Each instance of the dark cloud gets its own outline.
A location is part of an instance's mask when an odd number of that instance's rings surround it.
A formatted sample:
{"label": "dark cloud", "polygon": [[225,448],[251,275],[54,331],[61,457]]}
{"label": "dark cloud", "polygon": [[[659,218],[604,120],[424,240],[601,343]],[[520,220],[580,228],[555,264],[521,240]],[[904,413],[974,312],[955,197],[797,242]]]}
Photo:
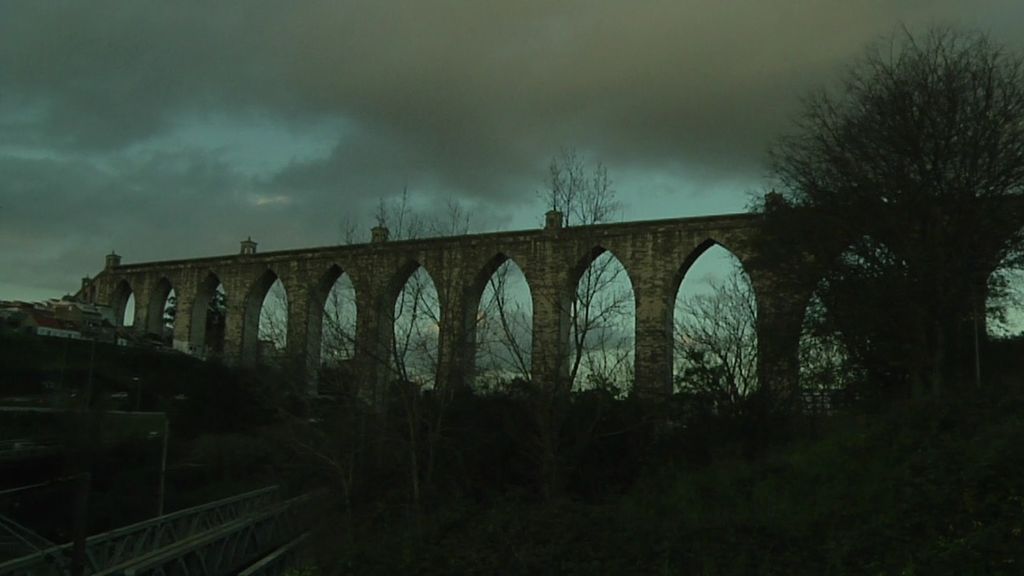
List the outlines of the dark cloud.
{"label": "dark cloud", "polygon": [[[420,0],[373,2],[239,0],[205,3],[111,0],[34,2],[0,1],[0,207],[0,282],[39,259],[9,254],[36,251],[54,267],[90,266],[112,244],[131,243],[134,259],[221,252],[241,234],[258,229],[282,246],[336,241],[339,222],[355,213],[366,215],[379,197],[410,190],[472,202],[483,221],[501,225],[499,214],[534,203],[547,158],[568,143],[622,171],[650,170],[708,183],[758,180],[765,146],[787,126],[803,92],[828,81],[869,42],[905,23],[911,30],[945,22],[992,31],[996,38],[1021,49],[1024,4],[1014,0],[966,3],[959,0],[870,2],[776,1],[605,1],[431,2]],[[331,123],[340,123],[334,147],[327,155],[303,155],[281,142],[282,168],[275,174],[255,176],[193,141],[165,142],[181,125],[216,116],[240,124],[254,117],[298,134]]]}

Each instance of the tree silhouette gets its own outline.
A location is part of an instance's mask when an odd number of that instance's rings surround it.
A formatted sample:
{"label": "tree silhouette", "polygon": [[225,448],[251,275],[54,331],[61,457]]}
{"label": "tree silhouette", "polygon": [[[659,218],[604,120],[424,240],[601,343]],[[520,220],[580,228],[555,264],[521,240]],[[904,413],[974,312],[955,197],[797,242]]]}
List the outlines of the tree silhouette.
{"label": "tree silhouette", "polygon": [[676,388],[708,397],[718,406],[736,404],[757,388],[757,337],[756,332],[757,306],[749,280],[738,265],[725,279],[710,281],[710,292],[697,294],[683,300],[680,307],[682,312],[675,319],[674,344],[679,370],[677,377]]}
{"label": "tree silhouette", "polygon": [[817,92],[808,98],[794,133],[780,141],[772,151],[772,168],[778,188],[792,210],[766,208],[772,230],[789,246],[798,245],[825,278],[824,299],[830,321],[840,324],[846,340],[873,345],[869,361],[888,384],[910,384],[914,391],[943,386],[946,380],[970,381],[974,333],[993,271],[1016,261],[1024,241],[1020,228],[1024,209],[1024,69],[1021,58],[992,43],[985,35],[935,28],[918,38],[904,29],[887,43],[875,45],[848,70],[839,93]]}

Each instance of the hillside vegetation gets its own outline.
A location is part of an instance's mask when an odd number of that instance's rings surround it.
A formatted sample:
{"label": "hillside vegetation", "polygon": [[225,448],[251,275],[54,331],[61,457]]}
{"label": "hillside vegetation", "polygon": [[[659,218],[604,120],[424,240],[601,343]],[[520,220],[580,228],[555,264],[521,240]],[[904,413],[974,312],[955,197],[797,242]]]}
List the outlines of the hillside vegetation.
{"label": "hillside vegetation", "polygon": [[[351,573],[486,574],[737,574],[1020,574],[1024,566],[1024,398],[1018,393],[997,400],[986,396],[901,403],[875,414],[841,417],[797,430],[792,439],[753,458],[726,457],[702,466],[671,457],[649,463],[626,490],[596,499],[571,497],[548,503],[508,496],[485,502],[456,501],[445,504],[423,524],[382,522],[359,527],[343,557]],[[686,446],[677,446],[666,451],[686,452]]]}
{"label": "hillside vegetation", "polygon": [[[564,412],[559,444],[560,490],[546,497],[539,488],[535,408],[529,388],[486,395],[461,394],[445,409],[446,419],[434,445],[434,470],[423,476],[420,500],[410,497],[408,424],[398,398],[383,415],[344,398],[307,405],[295,396],[283,373],[238,371],[172,354],[98,346],[92,364],[97,390],[126,390],[129,404],[139,377],[145,384],[140,407],[168,410],[175,441],[171,462],[181,470],[168,488],[182,506],[259,483],[327,484],[348,506],[324,506],[325,531],[318,557],[320,573],[367,574],[930,574],[1020,574],[1024,567],[1024,396],[1019,381],[1019,346],[988,349],[988,358],[1005,366],[982,390],[916,399],[893,399],[870,406],[855,404],[834,415],[814,418],[773,414],[755,396],[728,410],[711,409],[699,398],[680,395],[657,409],[597,390],[574,395]],[[60,341],[5,341],[3,380],[61,373],[53,360]],[[63,363],[65,384],[82,382],[69,374],[87,374],[89,346],[76,342]],[[426,393],[417,410],[429,416],[433,399]],[[116,507],[115,499],[99,497],[96,506]]]}

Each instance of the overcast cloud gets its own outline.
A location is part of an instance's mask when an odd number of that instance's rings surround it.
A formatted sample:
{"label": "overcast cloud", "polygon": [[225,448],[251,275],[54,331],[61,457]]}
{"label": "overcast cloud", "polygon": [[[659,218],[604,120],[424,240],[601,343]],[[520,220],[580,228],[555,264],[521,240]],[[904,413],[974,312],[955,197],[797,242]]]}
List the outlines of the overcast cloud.
{"label": "overcast cloud", "polygon": [[452,197],[471,209],[475,229],[533,226],[541,210],[536,197],[548,158],[568,144],[608,164],[630,219],[740,209],[764,177],[765,147],[786,129],[803,93],[828,83],[871,42],[904,24],[913,30],[940,23],[985,30],[1014,50],[1022,49],[1024,1],[868,1],[812,0],[577,1],[433,2],[245,1],[189,2],[105,1],[31,2],[0,0],[0,298],[44,298],[75,290],[79,277],[99,271],[104,253],[116,248],[128,262],[234,252],[240,239],[251,233],[265,250],[338,243],[344,221],[368,222],[374,203],[407,187],[421,207]]}

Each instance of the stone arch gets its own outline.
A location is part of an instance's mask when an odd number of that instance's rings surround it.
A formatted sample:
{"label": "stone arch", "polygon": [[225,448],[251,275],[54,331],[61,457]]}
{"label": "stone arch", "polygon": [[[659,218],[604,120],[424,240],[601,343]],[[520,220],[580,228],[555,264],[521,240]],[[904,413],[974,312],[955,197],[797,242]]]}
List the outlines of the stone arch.
{"label": "stone arch", "polygon": [[739,262],[743,271],[753,282],[756,272],[749,264],[749,259],[743,250],[738,247],[731,246],[713,237],[708,237],[701,242],[688,253],[680,267],[676,269],[671,288],[671,293],[676,294],[690,269],[709,249],[717,246],[725,250]]}
{"label": "stone arch", "polygon": [[990,266],[980,266],[980,274],[974,280],[972,315],[971,321],[973,368],[970,380],[987,388],[1007,389],[1024,385],[1024,367],[1020,352],[1020,344],[1024,339],[1024,252],[1011,248],[1024,242],[1024,228],[1015,227],[1013,233],[1007,234],[1004,253],[994,258]]}
{"label": "stone arch", "polygon": [[[672,368],[674,388],[710,395],[716,402],[734,403],[758,389],[760,378],[760,362],[759,306],[762,300],[753,277],[739,254],[714,238],[707,238],[687,254],[682,265],[675,272],[671,286],[672,305],[668,308],[672,332]],[[696,272],[704,272],[704,278],[695,278]]]}
{"label": "stone arch", "polygon": [[[328,340],[345,339],[351,341],[336,344],[347,347],[343,354],[345,360],[353,359],[355,351],[354,339],[358,325],[358,304],[356,288],[350,273],[337,263],[330,265],[316,280],[311,292],[308,304],[307,348],[308,364],[315,369],[321,368],[324,346],[329,344]],[[351,331],[351,334],[329,334],[325,340],[325,326],[330,320],[339,324],[342,320],[338,318],[328,318],[328,307],[332,308],[331,313],[339,313],[334,308],[348,304],[355,308],[351,327],[339,326],[330,327],[326,330],[341,332]],[[347,283],[352,292],[350,303],[331,302],[339,282],[345,278],[349,279]],[[340,298],[344,295],[336,295]]]}
{"label": "stone arch", "polygon": [[[484,265],[478,269],[467,288],[464,305],[464,317],[459,320],[463,323],[465,360],[463,370],[472,376],[466,380],[472,382],[478,372],[481,352],[493,358],[495,366],[488,366],[490,370],[510,373],[511,377],[529,380],[532,369],[532,321],[533,291],[526,273],[516,260],[503,252],[498,252],[490,257]],[[521,310],[518,302],[509,299],[509,292],[525,288],[529,310]],[[487,349],[482,349],[478,340],[481,330],[487,337],[484,345]],[[507,284],[517,282],[521,277],[522,287]]]}
{"label": "stone arch", "polygon": [[607,248],[603,245],[599,244],[595,244],[578,256],[575,261],[571,263],[569,275],[566,279],[567,283],[567,288],[570,290],[574,289],[582,276],[591,265],[602,256],[609,255],[620,264],[631,286],[635,284],[632,272],[628,268],[623,260],[618,257],[613,250]]}
{"label": "stone arch", "polygon": [[974,313],[974,331],[979,340],[996,340],[1020,337],[1024,332],[1024,290],[1024,262],[1013,255],[1003,257],[991,270],[982,271],[975,283],[977,287],[975,294]]}
{"label": "stone arch", "polygon": [[396,298],[407,283],[409,279],[421,269],[433,280],[434,276],[419,259],[411,258],[404,258],[394,269],[392,273],[387,277],[383,284],[383,290],[380,295],[385,305],[390,303]]}
{"label": "stone arch", "polygon": [[146,333],[163,337],[165,332],[164,317],[164,313],[167,301],[171,293],[174,289],[171,280],[166,276],[161,276],[154,285],[150,293],[146,317],[147,318]]}
{"label": "stone arch", "polygon": [[527,289],[531,290],[530,281],[522,267],[517,260],[502,252],[497,252],[488,259],[477,271],[467,287],[465,297],[465,305],[466,313],[463,321],[466,331],[472,330],[476,323],[477,310],[484,292],[495,273],[504,266],[511,263],[522,272]]}
{"label": "stone arch", "polygon": [[421,387],[431,387],[435,384],[440,353],[441,319],[444,312],[444,303],[433,275],[416,259],[403,262],[389,280],[382,295],[384,308],[382,335],[390,339],[389,354],[389,365],[398,379],[415,382]]}
{"label": "stone arch", "polygon": [[324,271],[323,271],[315,281],[311,294],[310,305],[317,308],[322,308],[325,303],[330,291],[338,279],[345,274],[344,268],[338,264],[333,263]]}
{"label": "stone arch", "polygon": [[[417,275],[423,273],[436,292],[438,286],[435,277],[426,266],[417,259],[407,258],[402,260],[390,275],[384,281],[374,303],[381,318],[385,319],[385,324],[395,321],[395,303],[412,278]],[[438,305],[437,316],[443,312],[439,309],[445,305],[438,291]],[[392,331],[391,326],[382,326],[383,332],[389,335]],[[353,277],[353,287],[356,283]]]}
{"label": "stone arch", "polygon": [[[1009,339],[1015,340],[1024,337],[1024,249],[1024,226],[1021,219],[1024,203],[1016,202],[1012,213],[1016,216],[1007,219],[1001,227],[1002,231],[998,236],[1000,249],[994,251],[990,258],[976,258],[975,263],[977,274],[972,283],[974,287],[972,291],[975,340],[981,344]],[[983,370],[979,364],[976,376],[984,372],[985,379],[995,375],[987,367]]]}
{"label": "stone arch", "polygon": [[470,299],[474,298],[478,301],[487,283],[496,271],[505,263],[514,260],[503,252],[498,252],[490,257],[477,271],[473,277],[468,288],[467,298]]}
{"label": "stone arch", "polygon": [[223,353],[226,323],[223,315],[226,311],[226,305],[230,296],[225,291],[222,281],[216,273],[209,271],[197,287],[191,308],[189,342],[192,352],[200,356],[218,355]]}
{"label": "stone arch", "polygon": [[[280,280],[280,276],[272,269],[268,267],[250,284],[244,299],[242,309],[242,332],[241,336],[242,352],[242,362],[250,363],[260,358],[260,333],[261,315],[265,306],[265,301],[272,287]],[[287,307],[285,304],[284,326],[278,328],[283,332],[282,339],[287,332]],[[287,288],[281,280],[285,298],[287,298]]]}
{"label": "stone arch", "polygon": [[[127,279],[121,279],[116,285],[111,298],[111,308],[113,312],[114,320],[114,325],[120,327],[129,327],[134,325],[136,305],[133,288]],[[127,315],[131,316],[129,319]]]}
{"label": "stone arch", "polygon": [[[636,307],[637,299],[636,284],[630,271],[616,254],[602,245],[594,245],[580,256],[570,269],[565,288],[569,306],[564,319],[567,323],[569,366],[568,376],[572,379],[574,390],[584,386],[580,381],[581,374],[588,379],[587,386],[616,386],[622,394],[633,387],[636,334]],[[616,334],[615,321],[631,317],[631,323],[622,333]],[[623,290],[628,287],[628,294],[601,294],[609,290]],[[609,343],[617,350],[611,354],[606,351]],[[602,353],[593,348],[598,341],[601,345]]]}

